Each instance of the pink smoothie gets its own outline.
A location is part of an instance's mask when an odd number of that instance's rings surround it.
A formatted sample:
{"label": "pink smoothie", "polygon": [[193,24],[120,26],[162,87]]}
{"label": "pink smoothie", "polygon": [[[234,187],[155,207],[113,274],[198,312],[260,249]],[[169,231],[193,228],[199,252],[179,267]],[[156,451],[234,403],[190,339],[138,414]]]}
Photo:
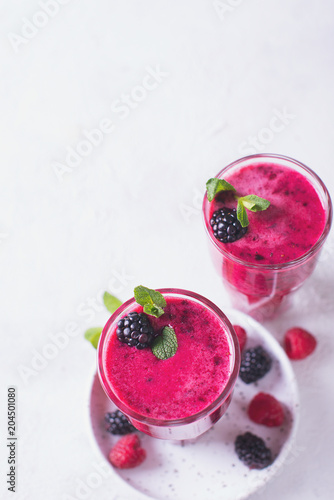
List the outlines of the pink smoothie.
{"label": "pink smoothie", "polygon": [[[241,168],[237,171],[228,172],[222,177],[236,188],[238,197],[253,194],[269,200],[271,204],[267,210],[260,212],[247,212],[250,223],[246,235],[235,242],[226,244],[216,241],[225,251],[249,263],[266,264],[279,264],[295,260],[310,250],[318,240],[323,232],[326,222],[326,213],[317,193],[308,179],[300,173],[283,165],[272,164],[268,162],[267,164],[255,164]],[[236,207],[237,203],[233,197],[225,192],[218,195],[210,205],[210,218],[214,211],[224,206]]]}
{"label": "pink smoothie", "polygon": [[[106,342],[104,361],[103,362],[107,380],[120,400],[133,410],[142,415],[153,418],[166,420],[184,418],[199,412],[215,401],[222,392],[230,377],[232,359],[231,348],[226,331],[226,327],[214,313],[194,300],[165,296],[167,303],[164,314],[159,318],[148,316],[155,330],[162,330],[166,325],[174,328],[178,342],[178,350],[174,356],[165,360],[156,359],[149,347],[140,351],[117,340],[115,325]],[[135,304],[132,311],[142,312],[142,307]]]}

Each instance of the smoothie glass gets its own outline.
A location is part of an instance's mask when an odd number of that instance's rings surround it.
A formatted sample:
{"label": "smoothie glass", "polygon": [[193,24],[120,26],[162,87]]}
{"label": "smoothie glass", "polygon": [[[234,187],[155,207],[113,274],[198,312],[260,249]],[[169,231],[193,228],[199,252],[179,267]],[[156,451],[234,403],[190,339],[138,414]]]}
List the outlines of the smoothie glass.
{"label": "smoothie glass", "polygon": [[332,206],[329,194],[321,179],[310,169],[301,163],[291,158],[273,154],[258,154],[239,159],[221,170],[216,177],[229,180],[228,176],[242,168],[254,165],[262,165],[283,166],[298,172],[308,179],[318,195],[325,213],[325,223],[324,228],[320,236],[310,249],[298,258],[286,262],[275,264],[261,264],[261,262],[249,262],[237,257],[228,251],[228,244],[223,245],[213,236],[210,224],[210,204],[206,195],[204,196],[203,207],[204,222],[210,242],[210,248],[216,269],[222,276],[223,282],[229,293],[234,306],[259,320],[263,320],[273,317],[279,308],[284,310],[284,305],[288,306],[291,293],[298,289],[314,270],[320,251],[329,233],[332,217]]}
{"label": "smoothie glass", "polygon": [[[160,289],[159,292],[163,294],[166,300],[175,298],[179,298],[195,302],[215,315],[222,327],[229,346],[230,356],[229,372],[227,376],[227,383],[217,398],[208,406],[202,410],[185,418],[170,420],[151,418],[136,411],[115,394],[106,374],[107,351],[108,337],[114,333],[117,322],[134,309],[138,305],[133,298],[124,303],[111,317],[105,326],[101,335],[98,347],[98,373],[102,387],[108,397],[127,417],[137,429],[153,437],[175,441],[195,438],[207,431],[226,411],[230,403],[234,386],[238,376],[240,365],[240,351],[237,336],[230,322],[223,312],[212,302],[202,296],[192,292],[178,289]],[[182,366],[177,367],[182,371]]]}

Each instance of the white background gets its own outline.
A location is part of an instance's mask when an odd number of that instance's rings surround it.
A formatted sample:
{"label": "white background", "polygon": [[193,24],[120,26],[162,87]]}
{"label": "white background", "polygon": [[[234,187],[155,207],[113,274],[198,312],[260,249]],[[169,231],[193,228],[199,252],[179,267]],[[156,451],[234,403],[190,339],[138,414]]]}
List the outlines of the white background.
{"label": "white background", "polygon": [[[43,14],[38,0],[0,0],[1,113],[0,221],[1,387],[1,437],[6,437],[6,386],[16,384],[18,393],[18,463],[17,499],[62,499],[74,494],[78,479],[86,480],[98,458],[90,440],[87,402],[95,365],[95,352],[82,336],[88,326],[103,325],[108,316],[100,303],[103,290],[107,289],[125,301],[138,283],[151,287],[179,287],[202,293],[223,308],[231,304],[211,263],[200,213],[201,199],[206,180],[231,161],[249,152],[274,152],[292,156],[316,170],[333,194],[334,9],[332,0],[227,0],[218,7],[210,0],[136,0],[64,0],[52,14]],[[334,243],[330,236],[317,270],[296,297],[293,310],[266,325],[280,341],[286,328],[297,325],[306,327],[318,337],[319,345],[315,354],[306,361],[293,363],[301,393],[302,410],[296,445],[282,473],[253,499],[329,499],[334,488],[333,471],[333,323]],[[65,164],[67,152],[85,139],[84,131],[96,129],[105,118],[113,121],[114,129],[85,157],[78,158],[77,166],[57,177],[54,162]],[[111,477],[86,497],[93,499],[116,499],[139,498]],[[159,67],[164,74],[153,91],[138,90],[148,72]],[[1,438],[1,498],[14,498],[6,492],[7,450]],[[56,351],[51,336],[61,332],[69,344]],[[286,116],[279,131],[269,130],[278,111]],[[121,114],[118,101],[132,93],[131,108]],[[36,371],[36,352],[55,356],[40,362]],[[74,337],[63,333],[74,326]]]}

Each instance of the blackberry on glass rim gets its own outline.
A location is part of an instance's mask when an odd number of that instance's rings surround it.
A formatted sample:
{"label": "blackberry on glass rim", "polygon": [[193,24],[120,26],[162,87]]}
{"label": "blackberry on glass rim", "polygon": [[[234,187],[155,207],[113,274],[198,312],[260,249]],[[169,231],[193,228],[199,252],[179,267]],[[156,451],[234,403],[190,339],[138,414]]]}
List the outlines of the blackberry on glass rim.
{"label": "blackberry on glass rim", "polygon": [[246,234],[247,230],[247,227],[242,227],[240,222],[237,218],[236,208],[223,207],[213,213],[210,222],[213,232],[214,237],[220,241],[224,243],[231,243],[236,241]]}
{"label": "blackberry on glass rim", "polygon": [[150,345],[159,332],[154,332],[153,328],[146,314],[145,313],[131,312],[128,315],[118,321],[117,325],[118,327],[116,331],[118,340],[132,347],[136,347],[138,349],[144,349]]}

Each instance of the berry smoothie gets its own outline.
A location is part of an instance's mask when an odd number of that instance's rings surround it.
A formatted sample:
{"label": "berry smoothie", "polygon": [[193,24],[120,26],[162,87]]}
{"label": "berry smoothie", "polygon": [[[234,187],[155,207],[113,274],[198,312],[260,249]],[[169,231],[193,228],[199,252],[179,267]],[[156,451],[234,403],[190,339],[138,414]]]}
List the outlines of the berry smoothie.
{"label": "berry smoothie", "polygon": [[124,311],[111,318],[102,335],[99,350],[100,378],[106,393],[129,418],[138,429],[156,437],[175,439],[193,438],[208,429],[224,412],[228,405],[239,367],[239,350],[235,333],[227,319],[219,309],[207,300],[189,292],[180,291],[168,292],[164,294],[167,303],[164,314],[158,318],[151,316],[147,316],[155,332],[160,331],[166,326],[171,326],[176,334],[178,346],[175,356],[162,360],[155,357],[151,348],[137,349],[119,341],[116,334],[117,322],[129,312],[142,312],[142,307],[133,301],[127,301],[128,305]]}
{"label": "berry smoothie", "polygon": [[249,224],[246,234],[233,243],[223,243],[214,238],[209,222],[215,211],[223,207],[236,208],[237,202],[231,191],[219,193],[210,204],[206,198],[203,205],[206,225],[211,240],[214,245],[214,259],[231,293],[235,306],[240,308],[259,319],[264,319],[272,315],[285,296],[297,289],[312,272],[316,263],[315,258],[329,231],[331,220],[331,205],[328,193],[322,182],[310,169],[290,159],[273,155],[255,155],[238,161],[222,170],[217,177],[223,178],[235,187],[237,196],[254,194],[271,202],[269,208],[260,212],[248,212]]}

